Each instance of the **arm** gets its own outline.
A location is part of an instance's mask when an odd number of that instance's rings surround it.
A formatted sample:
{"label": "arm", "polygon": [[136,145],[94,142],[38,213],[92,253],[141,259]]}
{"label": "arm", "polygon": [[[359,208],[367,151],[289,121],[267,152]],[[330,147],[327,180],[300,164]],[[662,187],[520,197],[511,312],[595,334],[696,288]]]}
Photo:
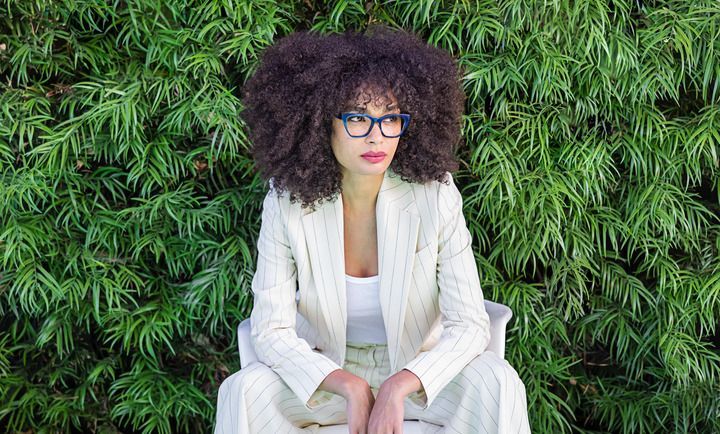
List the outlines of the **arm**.
{"label": "arm", "polygon": [[315,401],[324,396],[328,399],[324,392],[318,390],[319,386],[330,373],[341,367],[327,357],[313,350],[305,340],[297,336],[295,328],[297,307],[295,298],[297,282],[297,272],[287,235],[287,223],[283,214],[279,197],[272,189],[266,196],[263,203],[262,220],[257,246],[258,250],[257,268],[252,281],[252,289],[254,296],[254,303],[251,315],[251,340],[259,360],[274,370],[293,391],[308,409],[313,409]]}
{"label": "arm", "polygon": [[375,403],[375,399],[370,387],[366,380],[347,371],[343,370],[336,370],[327,376],[320,386],[320,390],[325,390],[344,397],[346,401],[346,411],[349,433],[363,433],[367,432],[368,420]]}
{"label": "arm", "polygon": [[439,228],[437,276],[439,289],[439,303],[443,331],[437,343],[431,350],[422,352],[403,368],[417,375],[422,387],[419,393],[410,393],[411,398],[419,405],[426,409],[443,388],[473,359],[485,350],[490,340],[490,329],[489,318],[486,312],[476,263],[471,245],[471,235],[466,225],[462,210],[462,197],[450,175],[450,185],[440,184],[438,189]]}

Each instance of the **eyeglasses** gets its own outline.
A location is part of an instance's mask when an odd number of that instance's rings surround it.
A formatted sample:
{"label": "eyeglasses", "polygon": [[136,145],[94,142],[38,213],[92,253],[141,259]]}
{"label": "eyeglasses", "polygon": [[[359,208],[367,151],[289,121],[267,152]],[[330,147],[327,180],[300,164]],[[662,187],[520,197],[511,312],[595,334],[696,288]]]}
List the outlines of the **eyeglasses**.
{"label": "eyeglasses", "polygon": [[387,114],[378,118],[362,113],[340,113],[335,117],[342,120],[346,131],[350,136],[355,138],[368,136],[376,122],[379,124],[381,133],[384,137],[391,138],[399,137],[404,134],[406,130],[411,118],[410,114]]}

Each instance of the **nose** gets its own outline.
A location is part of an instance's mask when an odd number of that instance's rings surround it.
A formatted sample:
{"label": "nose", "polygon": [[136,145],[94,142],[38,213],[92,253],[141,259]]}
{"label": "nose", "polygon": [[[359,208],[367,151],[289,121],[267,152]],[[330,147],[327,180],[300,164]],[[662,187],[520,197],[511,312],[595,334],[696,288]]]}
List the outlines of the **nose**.
{"label": "nose", "polygon": [[383,136],[380,128],[380,124],[379,122],[375,122],[369,133],[366,137],[366,141],[376,142],[381,140]]}

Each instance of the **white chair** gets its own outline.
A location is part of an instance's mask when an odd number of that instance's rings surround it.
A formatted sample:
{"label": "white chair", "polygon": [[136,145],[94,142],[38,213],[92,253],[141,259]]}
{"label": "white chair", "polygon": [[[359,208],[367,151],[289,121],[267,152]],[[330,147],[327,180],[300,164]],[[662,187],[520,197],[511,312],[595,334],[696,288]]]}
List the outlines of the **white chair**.
{"label": "white chair", "polygon": [[[512,312],[510,308],[505,305],[485,300],[484,304],[490,319],[490,331],[491,337],[487,350],[491,351],[504,358],[506,326],[512,316]],[[241,364],[241,369],[247,366],[251,363],[257,361],[257,357],[250,341],[250,317],[240,323],[238,327],[238,347]],[[348,433],[346,424],[337,425],[322,427],[317,431],[323,434],[339,434]],[[407,434],[422,433],[420,422],[414,421],[405,421],[403,425],[403,432]]]}

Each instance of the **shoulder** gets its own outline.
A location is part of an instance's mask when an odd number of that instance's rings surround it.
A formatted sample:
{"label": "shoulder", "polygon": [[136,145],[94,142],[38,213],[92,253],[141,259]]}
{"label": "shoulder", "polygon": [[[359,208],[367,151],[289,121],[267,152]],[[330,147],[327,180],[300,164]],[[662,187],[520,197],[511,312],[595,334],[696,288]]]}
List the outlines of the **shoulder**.
{"label": "shoulder", "polygon": [[276,214],[280,216],[286,225],[294,226],[298,222],[306,215],[317,209],[320,205],[316,205],[316,208],[302,206],[302,201],[298,199],[291,200],[291,192],[286,189],[282,191],[276,188],[273,182],[273,177],[268,181],[268,190],[265,196],[263,207],[266,209],[270,209],[270,213]]}
{"label": "shoulder", "polygon": [[422,224],[438,227],[456,220],[459,213],[462,213],[463,204],[461,194],[455,182],[453,175],[449,172],[445,172],[441,180],[432,180],[425,183],[412,183],[415,204],[413,205],[414,211],[421,218]]}
{"label": "shoulder", "polygon": [[456,206],[458,202],[462,202],[461,194],[455,182],[454,178],[450,172],[445,172],[445,177],[443,182],[437,182],[438,186],[438,196],[442,202],[452,204]]}
{"label": "shoulder", "polygon": [[463,201],[461,193],[455,181],[455,177],[449,172],[445,172],[444,177],[440,180],[434,180],[425,184],[422,188],[424,191],[416,191],[415,196],[418,202],[417,206],[421,216],[427,216],[429,222],[440,230],[445,230],[454,228],[458,221],[463,215]]}
{"label": "shoulder", "polygon": [[264,213],[276,214],[274,213],[283,214],[287,214],[291,204],[290,201],[290,195],[288,191],[279,191],[274,184],[274,180],[272,177],[268,183],[268,189],[263,202],[263,209]]}
{"label": "shoulder", "polygon": [[456,184],[453,176],[451,172],[445,172],[443,179],[440,181],[436,180],[432,180],[425,183],[417,183],[413,184],[415,192],[416,199],[421,200],[432,201],[439,209],[457,207],[462,201],[461,194]]}

